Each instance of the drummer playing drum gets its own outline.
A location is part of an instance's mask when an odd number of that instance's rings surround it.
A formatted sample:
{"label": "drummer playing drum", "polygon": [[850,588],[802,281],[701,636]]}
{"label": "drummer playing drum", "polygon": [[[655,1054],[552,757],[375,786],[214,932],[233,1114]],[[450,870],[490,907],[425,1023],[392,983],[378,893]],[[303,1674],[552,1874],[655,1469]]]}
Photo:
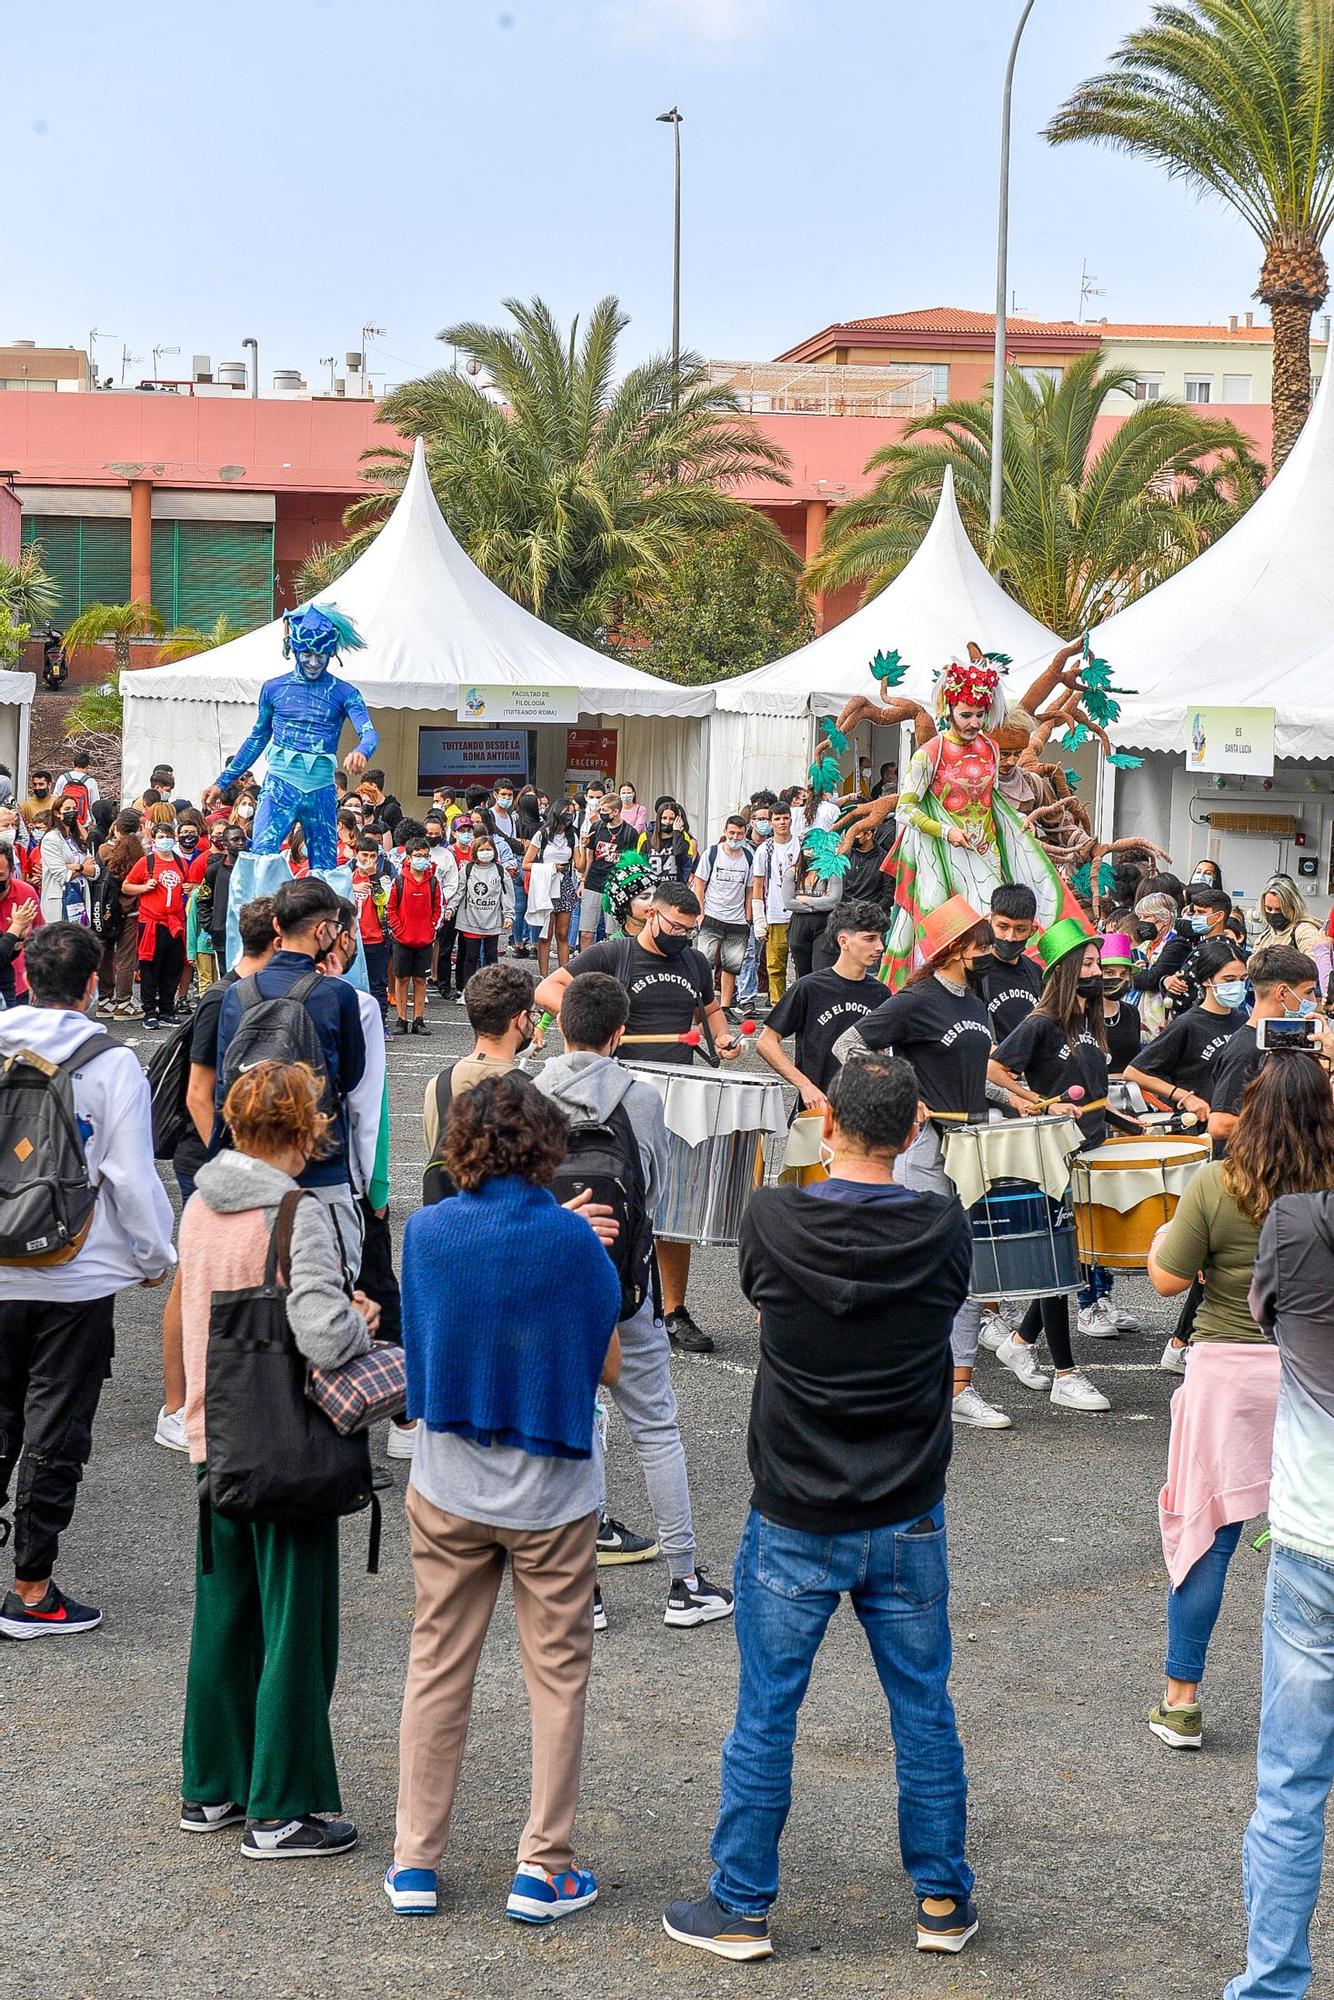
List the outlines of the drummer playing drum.
{"label": "drummer playing drum", "polygon": [[[1033,1013],[999,1044],[989,1069],[992,1082],[1021,1095],[1028,1108],[1055,1100],[1074,1086],[1080,1087],[1078,1121],[1085,1146],[1099,1145],[1105,1134],[1108,1068],[1099,943],[1076,917],[1061,918],[1037,940],[1044,987]],[[1106,1412],[1111,1403],[1072,1362],[1068,1297],[1061,1294],[1033,1301],[1018,1331],[1010,1333],[997,1347],[997,1358],[1030,1389],[1047,1390],[1047,1378],[1037,1364],[1033,1348],[1043,1332],[1055,1367],[1049,1395],[1053,1405],[1083,1412]],[[1080,1313],[1081,1331],[1119,1331],[1112,1318],[1087,1319],[1096,1297]],[[1098,1281],[1091,1273],[1089,1292],[1095,1292]]]}
{"label": "drummer playing drum", "polygon": [[[693,946],[702,914],[697,896],[681,882],[663,881],[657,887],[640,935],[593,945],[540,983],[535,993],[538,1007],[558,1016],[561,998],[572,977],[588,972],[608,973],[624,987],[630,1004],[625,1040],[635,1043],[643,1061],[691,1065],[694,1050],[680,1038],[694,1027],[697,1015],[720,1060],[732,1061],[743,1051],[718,1002],[708,961]],[[672,1345],[690,1353],[712,1352],[714,1340],[696,1325],[686,1306],[691,1244],[659,1239],[657,1249],[662,1286],[665,1326]]]}
{"label": "drummer playing drum", "polygon": [[[985,921],[964,898],[954,895],[925,918],[916,952],[921,963],[902,989],[837,1042],[834,1052],[846,1060],[864,1050],[892,1052],[912,1064],[927,1117],[919,1136],[897,1159],[894,1178],[909,1188],[948,1195],[955,1192],[943,1166],[941,1132],[946,1126],[984,1120],[989,1101],[1004,1101],[1019,1111],[1030,1093],[987,1087],[992,1035],[987,1009],[968,987],[970,963],[984,951]],[[977,1299],[968,1298],[953,1321],[951,1345],[954,1367],[953,1421],[957,1424],[990,1429],[1011,1428],[1011,1418],[981,1397],[973,1382],[981,1309]]]}

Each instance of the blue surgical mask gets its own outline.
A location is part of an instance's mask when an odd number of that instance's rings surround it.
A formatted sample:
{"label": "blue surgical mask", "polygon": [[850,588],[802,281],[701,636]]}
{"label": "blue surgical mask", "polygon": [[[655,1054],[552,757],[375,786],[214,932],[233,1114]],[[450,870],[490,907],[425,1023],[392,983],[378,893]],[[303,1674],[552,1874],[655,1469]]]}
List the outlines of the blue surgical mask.
{"label": "blue surgical mask", "polygon": [[1286,1009],[1289,1018],[1306,1018],[1315,1014],[1317,1005],[1315,998],[1310,996],[1300,999],[1295,1008]]}
{"label": "blue surgical mask", "polygon": [[754,829],[757,835],[762,836],[768,836],[772,830],[772,826],[770,821],[766,819],[757,819],[754,823]]}
{"label": "blue surgical mask", "polygon": [[1231,1011],[1239,1008],[1246,1002],[1247,984],[1244,979],[1232,979],[1213,982],[1213,991],[1217,1003]]}
{"label": "blue surgical mask", "polygon": [[1208,933],[1209,918],[1202,914],[1194,914],[1190,920],[1190,927],[1196,935]]}

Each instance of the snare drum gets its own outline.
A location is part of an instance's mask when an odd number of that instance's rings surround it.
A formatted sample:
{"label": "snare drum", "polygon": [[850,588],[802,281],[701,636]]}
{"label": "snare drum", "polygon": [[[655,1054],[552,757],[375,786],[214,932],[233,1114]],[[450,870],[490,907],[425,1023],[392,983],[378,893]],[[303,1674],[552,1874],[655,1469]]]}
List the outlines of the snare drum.
{"label": "snare drum", "polygon": [[1208,1139],[1116,1137],[1082,1155],[1074,1164],[1073,1189],[1081,1260],[1113,1269],[1144,1269],[1155,1233],[1174,1216],[1179,1198],[1190,1181],[1211,1156]]}
{"label": "snare drum", "polygon": [[1080,1143],[1079,1125],[1066,1115],[949,1128],[941,1137],[944,1169],[968,1208],[973,1247],[970,1296],[975,1299],[1029,1299],[1076,1292],[1081,1284],[1074,1218],[1069,1198],[1070,1162]]}
{"label": "snare drum", "polygon": [[1177,1114],[1172,1108],[1158,1108],[1151,1105],[1140,1086],[1122,1080],[1109,1083],[1108,1096],[1109,1108],[1135,1118],[1149,1130],[1162,1128],[1172,1123]]}
{"label": "snare drum", "polygon": [[823,1133],[824,1112],[803,1110],[794,1117],[788,1132],[778,1177],[781,1182],[804,1187],[826,1180],[829,1172],[821,1161],[819,1151]]}
{"label": "snare drum", "polygon": [[664,1240],[689,1242],[703,1247],[736,1245],[746,1205],[755,1184],[763,1135],[786,1131],[787,1115],[782,1090],[776,1079],[739,1076],[670,1064],[635,1064],[626,1066],[637,1079],[651,1085],[662,1099],[668,1139],[668,1171],[653,1217],[655,1235]]}

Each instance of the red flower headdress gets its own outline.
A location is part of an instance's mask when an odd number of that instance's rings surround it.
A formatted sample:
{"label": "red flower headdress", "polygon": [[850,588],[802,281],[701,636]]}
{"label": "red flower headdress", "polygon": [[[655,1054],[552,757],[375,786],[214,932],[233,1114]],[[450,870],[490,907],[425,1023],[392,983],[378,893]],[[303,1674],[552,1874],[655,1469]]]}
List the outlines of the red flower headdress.
{"label": "red flower headdress", "polygon": [[994,666],[964,660],[952,662],[943,672],[938,691],[941,704],[948,707],[959,705],[989,710],[995,701],[1000,685],[1000,674]]}

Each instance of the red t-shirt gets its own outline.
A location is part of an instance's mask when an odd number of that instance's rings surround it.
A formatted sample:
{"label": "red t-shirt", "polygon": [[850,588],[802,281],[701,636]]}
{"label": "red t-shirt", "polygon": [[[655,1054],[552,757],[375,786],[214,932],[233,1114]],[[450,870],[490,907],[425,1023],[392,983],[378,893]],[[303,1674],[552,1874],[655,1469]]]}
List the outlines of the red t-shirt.
{"label": "red t-shirt", "polygon": [[153,884],[144,895],[136,899],[136,912],[140,926],[162,923],[175,935],[185,935],[185,880],[179,857],[174,855],[163,857],[155,854],[135,864],[124,879],[128,885],[149,881]]}
{"label": "red t-shirt", "polygon": [[209,849],[206,843],[197,848],[185,869],[185,878],[187,890],[202,882],[209,857]]}

